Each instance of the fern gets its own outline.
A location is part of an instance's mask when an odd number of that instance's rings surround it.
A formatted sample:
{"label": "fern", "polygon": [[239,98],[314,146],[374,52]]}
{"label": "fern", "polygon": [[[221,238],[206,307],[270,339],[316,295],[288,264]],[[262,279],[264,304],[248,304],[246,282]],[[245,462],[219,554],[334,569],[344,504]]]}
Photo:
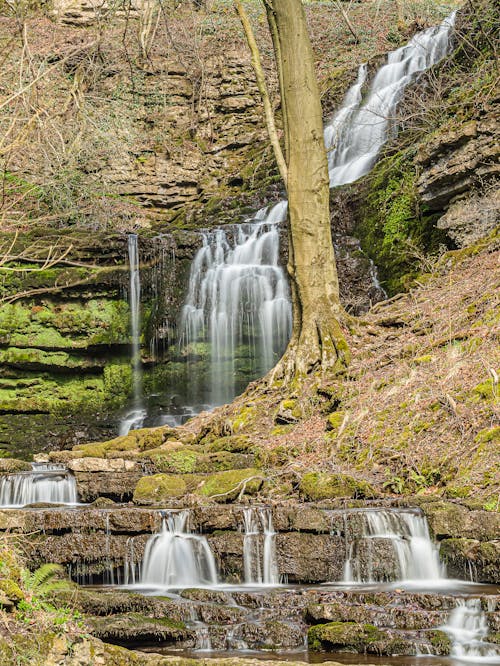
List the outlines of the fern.
{"label": "fern", "polygon": [[67,580],[60,579],[65,570],[60,564],[46,563],[41,566],[32,573],[26,573],[23,581],[26,589],[33,595],[41,597],[46,596],[52,592],[70,589],[71,583]]}

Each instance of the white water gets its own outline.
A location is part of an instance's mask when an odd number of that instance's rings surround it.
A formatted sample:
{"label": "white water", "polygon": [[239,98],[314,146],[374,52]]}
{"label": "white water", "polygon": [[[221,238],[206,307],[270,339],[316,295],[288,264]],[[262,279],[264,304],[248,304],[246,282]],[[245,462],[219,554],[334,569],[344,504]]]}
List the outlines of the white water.
{"label": "white water", "polygon": [[181,319],[182,343],[187,346],[206,341],[210,344],[210,401],[214,406],[231,400],[236,393],[237,353],[241,354],[251,379],[263,374],[275,364],[285,349],[291,330],[291,308],[287,282],[284,271],[279,265],[279,235],[276,223],[287,205],[282,202],[267,214],[265,210],[258,212],[256,223],[239,225],[233,241],[223,229],[203,235],[203,247],[198,252],[191,267],[188,294]]}
{"label": "white water", "polygon": [[344,567],[343,582],[379,582],[383,580],[372,561],[368,563],[368,576],[362,574],[360,563],[356,555],[358,543],[362,540],[385,539],[389,541],[398,562],[399,570],[395,575],[397,580],[438,582],[443,580],[446,576],[445,565],[440,561],[437,547],[431,539],[426,519],[422,514],[411,511],[392,511],[380,509],[356,512],[357,520],[362,516],[363,523],[362,532],[360,536],[352,540],[349,546]]}
{"label": "white water", "polygon": [[150,537],[146,545],[140,579],[141,585],[149,585],[165,588],[178,588],[208,586],[216,586],[219,582],[214,557],[205,536],[191,534],[188,529],[189,510],[166,514],[163,520],[161,531]]}
{"label": "white water", "polygon": [[360,65],[357,81],[347,93],[342,106],[332,119],[325,129],[324,134],[328,155],[329,170],[331,187],[354,182],[371,170],[382,147],[390,136],[397,134],[396,109],[408,84],[414,81],[417,75],[440,61],[449,52],[450,36],[455,20],[455,11],[439,25],[416,34],[408,44],[388,54],[387,61],[377,72],[367,94],[363,96],[362,91],[367,79],[367,65]]}
{"label": "white water", "polygon": [[[264,209],[257,213],[252,224],[241,225],[233,242],[223,229],[204,236],[203,245],[192,263],[188,294],[182,315],[182,343],[188,345],[198,342],[208,342],[210,346],[210,402],[215,405],[230,401],[237,391],[236,377],[239,371],[235,355],[242,345],[249,345],[251,361],[250,379],[264,374],[279,359],[287,344],[291,330],[291,307],[286,277],[278,263],[279,237],[276,225],[285,220],[287,201],[281,201],[268,211]],[[455,18],[454,12],[438,26],[419,33],[406,45],[388,54],[387,63],[379,69],[364,99],[362,94],[367,78],[367,65],[361,65],[356,83],[348,90],[342,106],[327,125],[324,132],[331,187],[353,182],[370,171],[382,147],[389,137],[397,132],[395,117],[396,108],[408,84],[414,81],[419,73],[440,61],[448,51]],[[374,286],[379,286],[375,275]]]}
{"label": "white water", "polygon": [[24,472],[3,476],[0,480],[0,506],[4,508],[17,508],[31,504],[39,503],[78,504],[78,497],[75,478],[63,465],[59,465],[44,463],[32,463],[32,471]]}
{"label": "white water", "polygon": [[457,607],[451,613],[446,625],[441,628],[451,637],[452,645],[450,656],[461,662],[476,664],[500,664],[500,647],[484,641],[488,634],[488,627],[487,618],[481,607],[480,599],[459,600]]}
{"label": "white water", "polygon": [[142,427],[146,414],[142,401],[142,370],[140,350],[140,339],[141,325],[140,302],[141,287],[140,280],[140,262],[138,246],[138,238],[136,234],[128,234],[129,276],[129,297],[130,317],[131,347],[133,402],[132,408],[121,421],[119,428],[119,436],[127,435],[130,430]]}
{"label": "white water", "polygon": [[280,580],[277,562],[275,541],[276,533],[273,526],[271,510],[263,508],[244,508],[243,512],[244,528],[244,538],[243,555],[245,584],[279,585]]}

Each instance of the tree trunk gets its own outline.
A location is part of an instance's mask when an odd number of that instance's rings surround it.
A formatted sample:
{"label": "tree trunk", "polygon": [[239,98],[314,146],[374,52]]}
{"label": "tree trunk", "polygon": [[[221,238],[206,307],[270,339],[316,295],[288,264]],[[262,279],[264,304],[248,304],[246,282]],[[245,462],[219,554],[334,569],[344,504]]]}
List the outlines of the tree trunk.
{"label": "tree trunk", "polygon": [[349,362],[349,352],[339,321],[342,311],[339,299],[339,287],[330,227],[329,204],[329,176],[323,136],[322,110],[314,66],[313,55],[301,0],[270,0],[280,49],[275,49],[278,71],[282,79],[281,86],[286,102],[283,106],[287,148],[290,257],[288,269],[292,283],[292,293],[294,320],[292,337],[285,354],[272,373],[272,379],[300,377],[317,370],[342,369]]}

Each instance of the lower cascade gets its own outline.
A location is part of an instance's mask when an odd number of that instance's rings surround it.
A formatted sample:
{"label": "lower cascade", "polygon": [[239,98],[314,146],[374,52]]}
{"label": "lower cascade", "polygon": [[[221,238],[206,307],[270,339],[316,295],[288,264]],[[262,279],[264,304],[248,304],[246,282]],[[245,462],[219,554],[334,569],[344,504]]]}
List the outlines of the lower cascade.
{"label": "lower cascade", "polygon": [[21,472],[4,476],[0,480],[0,506],[4,508],[19,508],[30,504],[43,503],[66,504],[73,505],[78,504],[78,496],[75,478],[64,465],[43,463],[32,463],[32,471]]}
{"label": "lower cascade", "polygon": [[[416,580],[439,581],[446,577],[445,566],[440,562],[438,548],[431,539],[425,517],[416,510],[359,510],[357,514],[362,516],[362,524],[361,533],[354,536],[347,547],[343,582],[379,582],[387,579],[386,573],[377,570],[376,559],[372,557],[372,544],[377,540],[383,540],[388,542],[394,553],[399,569],[396,573],[396,578],[400,580]],[[361,544],[368,546],[368,564],[362,568],[361,548]],[[350,541],[347,537],[348,529],[346,529],[346,544]]]}
{"label": "lower cascade", "polygon": [[452,641],[451,656],[459,660],[474,664],[500,664],[500,651],[499,646],[486,642],[485,639],[488,634],[488,625],[486,616],[481,606],[481,600],[476,598],[459,601],[457,606],[451,613],[447,623],[442,629],[450,636]]}
{"label": "lower cascade", "polygon": [[218,584],[218,579],[215,561],[205,536],[190,533],[188,526],[189,510],[169,513],[163,517],[161,531],[150,538],[146,545],[140,579],[140,584],[173,588],[204,586],[214,586]]}
{"label": "lower cascade", "polygon": [[[271,510],[262,508],[247,508],[243,510],[245,535],[244,533],[243,555],[245,583],[254,584],[277,585],[280,581],[276,556],[275,538],[276,534],[274,530]],[[262,544],[262,533],[264,537]]]}

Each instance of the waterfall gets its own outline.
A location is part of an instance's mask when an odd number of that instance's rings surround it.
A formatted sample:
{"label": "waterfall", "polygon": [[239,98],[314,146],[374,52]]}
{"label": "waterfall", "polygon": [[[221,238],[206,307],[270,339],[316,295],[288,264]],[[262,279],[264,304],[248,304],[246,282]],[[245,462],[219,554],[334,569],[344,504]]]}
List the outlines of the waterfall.
{"label": "waterfall", "polygon": [[[440,562],[438,548],[431,539],[426,519],[422,514],[412,511],[368,509],[351,514],[361,518],[361,534],[353,539],[349,546],[345,563],[343,582],[378,582],[383,579],[377,571],[371,558],[368,564],[368,575],[361,573],[361,562],[355,555],[360,542],[365,541],[371,554],[371,540],[376,539],[388,540],[398,563],[398,580],[410,580],[441,581],[445,576],[445,566]],[[346,533],[346,542],[349,537]],[[347,518],[346,524],[350,523]]]}
{"label": "waterfall", "polygon": [[214,406],[232,400],[237,390],[236,378],[238,356],[246,366],[247,381],[262,375],[274,365],[285,349],[291,330],[291,309],[287,282],[284,271],[279,265],[279,234],[277,224],[284,214],[286,203],[282,202],[268,212],[259,210],[254,223],[241,224],[235,231],[234,241],[224,230],[203,234],[203,244],[192,263],[187,300],[182,312],[181,326],[183,343],[188,347],[196,342],[207,341],[210,346],[210,401]]}
{"label": "waterfall", "polygon": [[441,629],[450,635],[452,646],[450,656],[455,658],[462,662],[468,662],[474,664],[500,664],[500,647],[484,641],[488,634],[488,625],[486,616],[481,607],[481,600],[476,598],[464,600],[459,600],[457,606],[451,613],[446,625]]}
{"label": "waterfall", "polygon": [[366,96],[362,97],[362,90],[367,78],[367,68],[366,63],[360,66],[356,83],[348,90],[342,106],[332,119],[325,129],[324,136],[327,149],[331,187],[353,182],[370,171],[380,150],[389,137],[398,133],[395,119],[397,106],[407,86],[414,81],[417,75],[440,61],[449,52],[450,36],[455,20],[455,11],[439,25],[416,34],[408,44],[388,54],[387,61],[377,72]]}
{"label": "waterfall", "polygon": [[214,557],[204,536],[192,534],[188,529],[189,511],[185,510],[178,512],[171,512],[164,516],[160,532],[150,537],[145,548],[140,581],[142,585],[150,585],[158,587],[178,588],[206,586],[214,586],[218,584],[218,577]]}
{"label": "waterfall", "polygon": [[21,472],[4,476],[0,479],[0,506],[4,508],[17,508],[36,503],[78,504],[78,498],[75,477],[62,465],[43,463],[32,463],[32,471]]}
{"label": "waterfall", "polygon": [[[271,510],[262,508],[246,508],[243,510],[244,534],[243,556],[245,583],[252,584],[278,585],[280,581],[277,563],[275,540],[276,533],[273,526]],[[262,535],[264,536],[261,554]]]}
{"label": "waterfall", "polygon": [[142,370],[140,348],[141,320],[140,313],[140,296],[141,292],[140,275],[140,265],[138,245],[138,235],[129,233],[128,240],[129,274],[129,296],[130,318],[130,328],[132,344],[131,349],[132,373],[133,403],[132,410],[122,419],[119,429],[119,436],[127,435],[129,430],[142,427],[146,413],[142,403]]}
{"label": "waterfall", "polygon": [[[237,353],[248,346],[247,381],[262,375],[273,366],[285,349],[291,330],[291,307],[287,282],[284,272],[278,264],[279,240],[277,225],[286,218],[287,201],[281,201],[269,211],[263,209],[256,214],[251,224],[245,223],[238,228],[234,242],[224,230],[203,235],[203,244],[192,263],[188,292],[181,320],[182,342],[188,347],[197,342],[208,342],[210,346],[210,402],[215,405],[230,401],[241,387],[235,381],[238,374]],[[387,61],[377,72],[365,98],[362,93],[369,73],[366,64],[360,66],[356,83],[348,91],[341,107],[324,129],[331,187],[353,182],[368,173],[389,136],[396,134],[395,111],[407,85],[414,81],[418,74],[438,62],[448,52],[455,16],[453,12],[441,25],[416,34],[408,44],[388,54]],[[380,287],[375,278],[374,285]]]}

